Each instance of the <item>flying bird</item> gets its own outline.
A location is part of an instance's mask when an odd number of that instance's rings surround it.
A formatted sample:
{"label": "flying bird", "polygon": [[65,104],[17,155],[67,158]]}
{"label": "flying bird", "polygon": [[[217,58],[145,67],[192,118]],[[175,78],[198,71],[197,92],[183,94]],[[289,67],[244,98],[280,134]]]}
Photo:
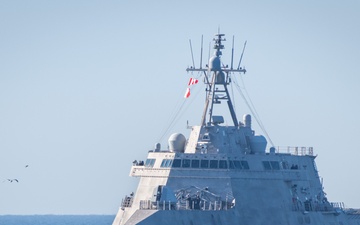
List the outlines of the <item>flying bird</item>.
{"label": "flying bird", "polygon": [[12,182],[16,181],[14,182],[19,182],[18,179],[7,179],[8,181],[12,183]]}

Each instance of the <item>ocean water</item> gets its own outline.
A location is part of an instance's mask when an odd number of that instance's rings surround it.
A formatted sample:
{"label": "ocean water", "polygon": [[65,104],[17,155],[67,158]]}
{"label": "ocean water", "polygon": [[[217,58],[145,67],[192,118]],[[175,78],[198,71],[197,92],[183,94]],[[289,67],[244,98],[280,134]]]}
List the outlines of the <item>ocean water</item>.
{"label": "ocean water", "polygon": [[116,215],[0,215],[0,225],[111,225]]}

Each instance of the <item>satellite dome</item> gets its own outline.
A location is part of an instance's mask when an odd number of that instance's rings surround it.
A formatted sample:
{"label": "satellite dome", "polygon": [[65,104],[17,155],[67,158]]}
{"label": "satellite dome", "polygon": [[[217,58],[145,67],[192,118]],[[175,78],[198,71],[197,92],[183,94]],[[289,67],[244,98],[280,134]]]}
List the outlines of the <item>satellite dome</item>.
{"label": "satellite dome", "polygon": [[253,153],[265,153],[265,149],[266,149],[267,142],[265,137],[261,135],[257,135],[250,137],[250,147]]}
{"label": "satellite dome", "polygon": [[169,148],[170,151],[173,152],[184,152],[185,147],[186,139],[184,135],[180,133],[175,133],[171,135],[168,140]]}
{"label": "satellite dome", "polygon": [[209,60],[209,66],[211,71],[220,71],[221,69],[221,64],[220,57],[216,56],[212,56]]}

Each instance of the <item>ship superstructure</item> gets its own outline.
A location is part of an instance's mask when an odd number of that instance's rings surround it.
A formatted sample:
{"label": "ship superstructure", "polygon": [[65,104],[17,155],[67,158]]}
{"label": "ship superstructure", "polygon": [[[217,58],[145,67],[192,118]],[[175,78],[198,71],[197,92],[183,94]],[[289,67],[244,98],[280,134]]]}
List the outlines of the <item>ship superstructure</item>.
{"label": "ship superstructure", "polygon": [[[164,151],[158,143],[154,149],[149,151],[146,160],[134,161],[129,175],[140,178],[137,190],[124,198],[114,221],[112,225],[129,225],[136,224],[157,225],[168,224],[205,225],[209,224],[226,225],[242,225],[319,224],[340,225],[353,224],[360,225],[360,214],[355,210],[345,209],[344,204],[329,202],[323,189],[322,183],[317,170],[312,147],[290,147],[282,150],[271,145],[267,150],[267,141],[264,136],[256,134],[252,127],[251,115],[246,114],[240,122],[235,113],[228,89],[231,80],[229,75],[233,73],[245,73],[246,69],[239,67],[234,69],[231,62],[230,68],[222,64],[221,59],[224,38],[224,34],[216,34],[214,40],[214,55],[210,58],[206,68],[189,67],[186,71],[199,71],[204,74],[206,89],[206,100],[200,125],[191,127],[191,131],[188,138],[179,133],[172,134],[169,139],[169,148]],[[224,125],[224,116],[215,114],[214,108],[225,104],[228,109],[233,125]]]}

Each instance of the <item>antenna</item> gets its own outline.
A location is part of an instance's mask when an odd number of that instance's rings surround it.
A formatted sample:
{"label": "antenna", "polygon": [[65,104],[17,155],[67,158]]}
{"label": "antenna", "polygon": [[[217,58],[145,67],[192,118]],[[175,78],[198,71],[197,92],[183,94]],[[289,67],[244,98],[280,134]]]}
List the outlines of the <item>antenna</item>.
{"label": "antenna", "polygon": [[234,48],[234,37],[233,35],[232,44],[232,49],[231,62],[231,71],[233,68],[233,62]]}
{"label": "antenna", "polygon": [[239,71],[240,67],[240,66],[242,59],[245,49],[247,41],[245,41],[242,53],[240,59],[238,66],[237,70],[238,69]]}
{"label": "antenna", "polygon": [[202,61],[203,47],[203,36],[202,34],[201,41],[201,50],[200,63],[200,69],[202,69]]}
{"label": "antenna", "polygon": [[194,69],[195,68],[194,57],[193,56],[193,52],[192,48],[191,39],[189,39],[190,47],[192,59]]}
{"label": "antenna", "polygon": [[210,55],[211,47],[211,42],[209,42],[209,46],[208,59],[210,59]]}

